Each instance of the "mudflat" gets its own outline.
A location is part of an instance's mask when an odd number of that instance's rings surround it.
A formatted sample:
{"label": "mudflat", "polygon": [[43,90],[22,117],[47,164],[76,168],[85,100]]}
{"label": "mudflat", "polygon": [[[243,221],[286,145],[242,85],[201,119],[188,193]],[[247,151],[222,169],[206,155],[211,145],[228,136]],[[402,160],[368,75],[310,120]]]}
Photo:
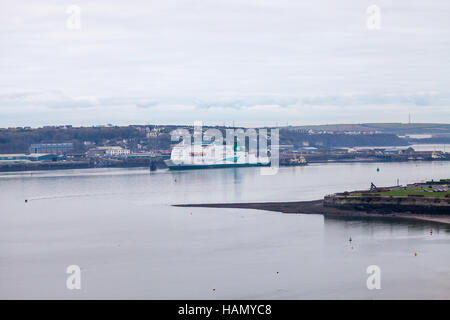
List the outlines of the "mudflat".
{"label": "mudflat", "polygon": [[437,215],[404,213],[384,213],[342,209],[331,207],[323,206],[323,200],[315,200],[313,201],[278,202],[241,203],[219,203],[197,204],[179,204],[173,206],[180,207],[197,207],[220,208],[231,208],[252,209],[278,212],[294,214],[321,214],[327,216],[352,217],[394,218],[419,220],[445,224],[450,224],[450,215],[445,215],[441,214]]}

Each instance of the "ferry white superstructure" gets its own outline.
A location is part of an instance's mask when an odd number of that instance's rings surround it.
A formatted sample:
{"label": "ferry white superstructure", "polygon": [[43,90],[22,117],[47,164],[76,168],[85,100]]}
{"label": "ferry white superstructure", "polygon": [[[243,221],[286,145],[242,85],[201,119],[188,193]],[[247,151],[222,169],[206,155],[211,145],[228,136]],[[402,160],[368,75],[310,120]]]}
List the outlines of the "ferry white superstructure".
{"label": "ferry white superstructure", "polygon": [[166,165],[172,170],[181,170],[207,168],[237,167],[244,166],[266,166],[270,165],[270,160],[267,154],[258,156],[255,152],[246,152],[243,147],[236,145],[232,146],[228,145],[211,143],[204,143],[200,144],[180,144],[175,146],[172,150],[170,160],[165,160]]}

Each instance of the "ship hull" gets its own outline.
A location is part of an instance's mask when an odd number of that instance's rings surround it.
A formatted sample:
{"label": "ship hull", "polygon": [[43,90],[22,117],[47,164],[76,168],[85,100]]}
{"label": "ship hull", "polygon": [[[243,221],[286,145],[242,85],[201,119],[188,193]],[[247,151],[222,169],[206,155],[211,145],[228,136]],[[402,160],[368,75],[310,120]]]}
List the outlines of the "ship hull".
{"label": "ship hull", "polygon": [[207,169],[227,168],[234,167],[257,167],[270,166],[270,163],[238,163],[216,164],[176,164],[171,160],[165,160],[164,162],[170,170],[184,170]]}

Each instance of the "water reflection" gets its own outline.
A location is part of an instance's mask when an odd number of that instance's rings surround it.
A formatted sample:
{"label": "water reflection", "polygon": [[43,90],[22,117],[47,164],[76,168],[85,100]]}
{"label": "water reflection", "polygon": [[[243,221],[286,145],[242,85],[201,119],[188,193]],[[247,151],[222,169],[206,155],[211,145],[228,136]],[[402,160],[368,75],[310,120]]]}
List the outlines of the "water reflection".
{"label": "water reflection", "polygon": [[[320,215],[301,215],[237,209],[189,208],[172,207],[176,203],[290,201],[319,199],[328,193],[365,188],[373,182],[377,185],[390,185],[400,177],[402,184],[428,178],[443,178],[450,172],[450,163],[435,164],[431,163],[379,164],[316,164],[305,167],[281,168],[276,176],[261,176],[258,168],[243,168],[172,172],[166,170],[118,169],[75,170],[52,172],[1,174],[0,179],[0,202],[2,206],[0,217],[0,257],[7,262],[1,265],[0,298],[15,296],[19,298],[72,297],[59,280],[68,264],[77,263],[89,270],[90,288],[79,295],[84,298],[156,298],[160,299],[257,298],[353,298],[357,299],[388,298],[449,298],[450,237],[448,227],[426,222],[373,218],[324,217]],[[378,264],[383,270],[383,290],[377,293],[367,290],[365,269],[372,264]],[[212,284],[218,289],[214,296],[210,296]]]}
{"label": "water reflection", "polygon": [[324,216],[324,222],[325,234],[337,229],[338,229],[355,232],[373,237],[398,236],[428,236],[432,230],[432,235],[438,236],[441,233],[450,234],[450,226],[440,223],[429,221],[423,221],[419,220],[390,217],[342,217],[334,216],[332,217]]}

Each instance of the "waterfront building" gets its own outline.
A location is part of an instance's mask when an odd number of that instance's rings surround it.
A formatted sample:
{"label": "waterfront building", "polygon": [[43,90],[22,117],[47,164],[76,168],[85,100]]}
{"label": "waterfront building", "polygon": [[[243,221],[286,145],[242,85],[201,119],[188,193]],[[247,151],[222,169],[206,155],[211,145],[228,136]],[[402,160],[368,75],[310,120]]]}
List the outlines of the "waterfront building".
{"label": "waterfront building", "polygon": [[0,154],[0,160],[3,161],[56,161],[57,157],[56,155],[52,154]]}
{"label": "waterfront building", "polygon": [[122,156],[126,156],[130,154],[130,150],[128,149],[123,148],[119,146],[104,146],[100,147],[94,148],[88,150],[87,155],[89,157],[99,157],[103,156],[110,157]]}
{"label": "waterfront building", "polygon": [[0,160],[5,161],[15,161],[24,160],[28,160],[25,154],[0,154]]}
{"label": "waterfront building", "polygon": [[303,146],[303,147],[298,148],[298,151],[304,153],[310,154],[311,153],[316,153],[318,152],[318,148],[314,147]]}
{"label": "waterfront building", "polygon": [[142,152],[140,153],[130,153],[127,157],[131,159],[143,159],[154,158],[161,155],[160,153],[150,152]]}

